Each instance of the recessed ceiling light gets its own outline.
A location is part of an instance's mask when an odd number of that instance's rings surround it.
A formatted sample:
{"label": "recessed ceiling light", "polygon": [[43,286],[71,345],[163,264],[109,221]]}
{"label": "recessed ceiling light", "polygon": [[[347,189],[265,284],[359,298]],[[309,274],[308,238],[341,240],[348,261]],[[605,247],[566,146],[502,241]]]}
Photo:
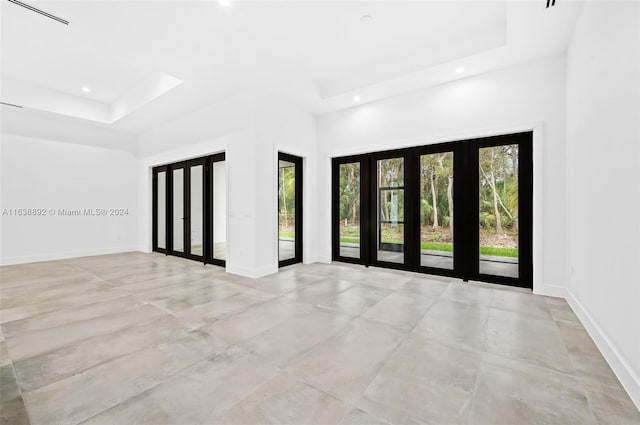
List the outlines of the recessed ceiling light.
{"label": "recessed ceiling light", "polygon": [[219,5],[223,7],[227,7],[231,4],[231,0],[218,0]]}
{"label": "recessed ceiling light", "polygon": [[353,97],[354,102],[359,102],[361,99],[362,98],[358,95],[357,95]]}
{"label": "recessed ceiling light", "polygon": [[86,93],[90,93],[91,91],[91,89],[89,87],[85,86],[83,88],[82,86],[82,91]]}
{"label": "recessed ceiling light", "polygon": [[458,74],[464,73],[465,69],[464,67],[459,67],[457,68],[456,68],[455,72]]}
{"label": "recessed ceiling light", "polygon": [[367,14],[365,14],[360,17],[361,22],[368,22],[372,21],[373,17],[374,16]]}

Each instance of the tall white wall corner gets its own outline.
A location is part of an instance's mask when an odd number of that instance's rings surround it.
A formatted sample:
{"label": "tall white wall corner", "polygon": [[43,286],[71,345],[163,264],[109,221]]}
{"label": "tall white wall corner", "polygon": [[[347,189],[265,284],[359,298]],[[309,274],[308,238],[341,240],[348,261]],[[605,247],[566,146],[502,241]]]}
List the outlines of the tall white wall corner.
{"label": "tall white wall corner", "polygon": [[578,300],[571,291],[568,291],[567,298],[568,303],[579,319],[604,357],[614,373],[636,406],[640,411],[640,378],[634,369],[632,364],[628,361],[611,338],[598,324],[582,303]]}

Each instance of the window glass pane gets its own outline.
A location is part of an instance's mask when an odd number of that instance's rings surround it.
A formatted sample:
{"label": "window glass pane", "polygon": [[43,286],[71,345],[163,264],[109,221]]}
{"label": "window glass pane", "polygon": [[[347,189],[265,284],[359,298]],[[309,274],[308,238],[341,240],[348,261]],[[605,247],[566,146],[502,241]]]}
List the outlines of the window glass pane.
{"label": "window glass pane", "polygon": [[201,256],[203,255],[203,167],[202,165],[198,165],[190,167],[190,253],[194,255]]}
{"label": "window glass pane", "polygon": [[404,186],[404,158],[391,158],[391,159],[378,160],[378,175],[379,187],[400,187]]}
{"label": "window glass pane", "polygon": [[453,240],[453,185],[454,181],[453,170],[453,152],[448,152],[421,155],[420,159],[420,265],[427,267],[443,268],[453,270],[453,257],[454,253]]}
{"label": "window glass pane", "polygon": [[396,223],[404,221],[404,189],[381,189],[379,192],[380,200],[379,204],[380,208],[379,215],[381,222],[385,222]]}
{"label": "window glass pane", "polygon": [[166,249],[166,172],[157,172],[157,247],[160,248]]}
{"label": "window glass pane", "polygon": [[485,274],[513,277],[518,278],[519,247],[518,209],[519,205],[518,194],[519,145],[515,144],[484,148],[479,149],[479,186],[480,260],[479,269],[480,273]]}
{"label": "window glass pane", "polygon": [[356,163],[340,164],[339,169],[339,194],[340,198],[339,215],[340,243],[339,255],[345,257],[360,258],[360,162],[354,162]]}
{"label": "window glass pane", "polygon": [[295,258],[295,194],[295,164],[284,160],[279,160],[278,175],[279,188],[278,186],[279,236],[279,261]]}
{"label": "window glass pane", "polygon": [[178,252],[184,252],[184,226],[183,228],[184,220],[184,171],[182,168],[173,170],[173,245],[172,250]]}
{"label": "window glass pane", "polygon": [[378,206],[377,211],[378,230],[377,239],[377,260],[398,263],[404,263],[404,190],[403,186],[404,178],[404,158],[391,158],[377,161],[377,180],[378,184],[377,197]]}

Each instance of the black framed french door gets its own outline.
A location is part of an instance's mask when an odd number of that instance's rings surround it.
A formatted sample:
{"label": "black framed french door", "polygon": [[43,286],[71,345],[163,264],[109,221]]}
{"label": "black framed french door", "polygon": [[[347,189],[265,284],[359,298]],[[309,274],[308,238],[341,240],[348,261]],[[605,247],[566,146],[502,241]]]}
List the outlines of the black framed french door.
{"label": "black framed french door", "polygon": [[[185,258],[225,266],[226,228],[226,171],[223,166],[220,174],[220,164],[224,164],[224,153],[199,158],[156,167],[152,170],[153,180],[153,195],[152,210],[153,220],[152,243],[154,251]],[[217,235],[220,230],[225,235]]]}
{"label": "black framed french door", "polygon": [[278,262],[280,267],[302,262],[303,253],[303,161],[301,157],[279,152],[278,157],[278,201],[277,205],[278,225]]}
{"label": "black framed french door", "polygon": [[532,195],[533,191],[532,132],[526,132],[345,157],[333,159],[332,182],[332,244],[334,260],[434,274],[532,288]]}
{"label": "black framed french door", "polygon": [[206,158],[207,167],[205,177],[205,185],[206,191],[205,202],[206,220],[205,225],[206,257],[208,263],[224,266],[226,261],[227,253],[227,224],[226,219],[227,203],[226,168],[225,153],[220,153]]}
{"label": "black framed french door", "polygon": [[181,257],[187,257],[186,249],[188,245],[187,239],[188,231],[186,215],[188,206],[188,198],[186,192],[188,186],[186,162],[181,162],[169,165],[169,194],[168,213],[169,239],[168,254]]}

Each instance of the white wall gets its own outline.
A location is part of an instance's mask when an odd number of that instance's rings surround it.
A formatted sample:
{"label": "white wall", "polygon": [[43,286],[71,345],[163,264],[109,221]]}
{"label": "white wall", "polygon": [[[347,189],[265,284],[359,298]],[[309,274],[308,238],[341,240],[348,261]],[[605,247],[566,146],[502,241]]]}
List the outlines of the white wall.
{"label": "white wall", "polygon": [[183,137],[183,146],[170,150],[164,150],[156,154],[140,158],[138,163],[139,201],[138,241],[141,251],[152,252],[152,167],[216,153],[225,152],[227,164],[235,164],[226,168],[227,193],[225,215],[227,219],[227,271],[245,275],[251,274],[255,265],[253,219],[255,208],[254,197],[245,195],[253,193],[254,170],[250,164],[253,164],[255,135],[252,129],[247,129],[208,140],[198,141],[191,141]]}
{"label": "white wall", "polygon": [[[2,133],[0,145],[1,157],[1,185],[0,210],[19,208],[44,208],[47,212],[47,216],[15,216],[5,215],[1,217],[0,261],[4,264],[11,264],[136,250],[137,244],[136,236],[137,192],[130,182],[136,179],[137,160],[131,152],[63,142],[56,140]],[[123,208],[128,210],[128,214],[121,216],[60,216],[58,209],[72,210],[87,208],[100,209]]]}
{"label": "white wall", "polygon": [[569,255],[569,302],[576,312],[636,404],[640,407],[640,229],[640,80],[640,8],[638,2],[586,2],[568,51],[567,87],[567,148]]}
{"label": "white wall", "polygon": [[307,263],[316,261],[317,255],[315,240],[317,186],[316,149],[316,121],[313,115],[278,97],[261,93],[256,95],[256,150],[257,154],[256,173],[256,184],[257,196],[256,205],[260,206],[260,214],[256,216],[256,243],[259,269],[273,273],[277,271],[278,257],[278,232],[277,201],[278,181],[277,177],[278,163],[278,151],[303,157],[303,262]]}
{"label": "white wall", "polygon": [[566,283],[565,228],[565,58],[561,55],[476,76],[428,89],[322,116],[318,120],[318,160],[320,165],[318,177],[321,208],[317,235],[322,259],[327,262],[331,259],[330,231],[330,161],[331,157],[489,135],[534,129],[534,288],[536,292],[556,295],[564,294],[562,286]]}
{"label": "white wall", "polygon": [[[246,92],[203,109],[196,111],[142,135],[140,140],[139,187],[140,194],[139,241],[141,250],[149,252],[151,248],[151,188],[151,168],[155,166],[226,151],[227,189],[227,271],[247,276],[255,277],[277,272],[278,267],[277,252],[277,150],[305,157],[304,233],[311,235],[314,221],[315,163],[315,118],[283,99],[262,93]],[[312,261],[314,253],[312,238],[305,240],[305,261]]]}

